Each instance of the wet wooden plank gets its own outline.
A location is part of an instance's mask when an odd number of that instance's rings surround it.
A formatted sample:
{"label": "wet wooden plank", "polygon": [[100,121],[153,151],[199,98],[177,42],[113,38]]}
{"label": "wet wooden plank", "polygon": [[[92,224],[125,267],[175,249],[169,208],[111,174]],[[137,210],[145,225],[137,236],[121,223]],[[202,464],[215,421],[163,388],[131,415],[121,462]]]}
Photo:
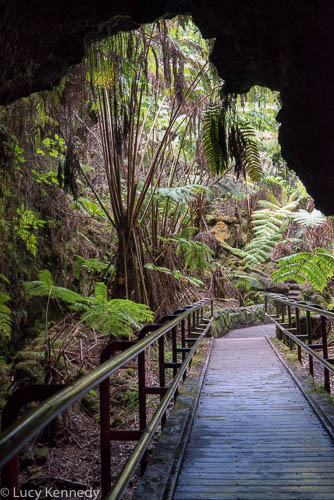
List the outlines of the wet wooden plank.
{"label": "wet wooden plank", "polygon": [[198,499],[241,500],[334,500],[334,450],[332,441],[311,409],[263,337],[266,327],[256,331],[252,328],[233,332],[229,337],[217,340],[212,354],[183,464],[174,495],[174,500]]}

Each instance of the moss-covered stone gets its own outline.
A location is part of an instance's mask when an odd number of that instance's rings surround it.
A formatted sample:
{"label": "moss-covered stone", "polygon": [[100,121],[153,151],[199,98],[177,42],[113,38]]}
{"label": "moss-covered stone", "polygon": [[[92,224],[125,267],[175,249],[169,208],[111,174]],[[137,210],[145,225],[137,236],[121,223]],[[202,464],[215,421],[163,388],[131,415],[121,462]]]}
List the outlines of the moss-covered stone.
{"label": "moss-covered stone", "polygon": [[14,360],[15,363],[23,362],[28,360],[32,360],[38,362],[40,362],[44,357],[44,353],[38,351],[28,350],[24,350],[16,353]]}
{"label": "moss-covered stone", "polygon": [[264,305],[260,304],[247,307],[218,309],[214,310],[214,320],[211,327],[211,336],[218,337],[225,335],[229,330],[251,325],[262,324],[265,320],[265,316]]}
{"label": "moss-covered stone", "polygon": [[8,389],[10,385],[10,378],[8,372],[5,368],[0,365],[0,414],[4,407],[8,398]]}
{"label": "moss-covered stone", "polygon": [[28,359],[29,360],[22,361],[16,364],[14,371],[14,380],[20,385],[35,384],[39,384],[44,383],[45,372],[41,364],[38,360]]}

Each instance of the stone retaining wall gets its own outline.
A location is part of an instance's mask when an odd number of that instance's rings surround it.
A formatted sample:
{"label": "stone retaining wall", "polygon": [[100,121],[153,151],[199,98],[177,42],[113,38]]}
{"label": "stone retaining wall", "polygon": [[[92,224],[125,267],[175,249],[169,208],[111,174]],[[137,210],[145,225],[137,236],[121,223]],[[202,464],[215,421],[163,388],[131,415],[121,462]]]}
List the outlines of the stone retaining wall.
{"label": "stone retaining wall", "polygon": [[214,320],[211,327],[211,335],[214,337],[219,337],[223,336],[231,330],[248,326],[259,324],[265,322],[265,312],[263,303],[246,307],[236,308],[215,309],[213,314]]}

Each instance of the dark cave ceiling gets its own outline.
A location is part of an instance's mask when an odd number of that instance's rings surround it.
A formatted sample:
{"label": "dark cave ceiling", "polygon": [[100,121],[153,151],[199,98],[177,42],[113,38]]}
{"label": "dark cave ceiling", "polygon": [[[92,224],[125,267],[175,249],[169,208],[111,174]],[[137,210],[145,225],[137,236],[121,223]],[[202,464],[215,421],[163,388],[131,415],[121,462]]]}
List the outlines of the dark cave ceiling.
{"label": "dark cave ceiling", "polygon": [[334,94],[333,90],[334,56],[334,2],[330,0],[255,0],[251,1],[233,0],[158,0],[151,2],[130,0],[98,1],[73,0],[48,2],[42,1],[0,0],[1,17],[0,22],[0,104],[7,104],[18,98],[39,90],[51,89],[65,73],[68,67],[79,62],[83,56],[85,43],[90,40],[100,38],[108,34],[137,27],[141,24],[154,21],[161,17],[172,17],[177,14],[190,14],[206,38],[217,38],[211,58],[231,92],[244,92],[256,84],[280,90],[283,105],[278,118],[281,123],[279,139],[284,157],[290,167],[296,171],[315,200],[318,208],[328,215],[334,214],[334,175],[332,164],[334,153],[333,131],[334,127]]}

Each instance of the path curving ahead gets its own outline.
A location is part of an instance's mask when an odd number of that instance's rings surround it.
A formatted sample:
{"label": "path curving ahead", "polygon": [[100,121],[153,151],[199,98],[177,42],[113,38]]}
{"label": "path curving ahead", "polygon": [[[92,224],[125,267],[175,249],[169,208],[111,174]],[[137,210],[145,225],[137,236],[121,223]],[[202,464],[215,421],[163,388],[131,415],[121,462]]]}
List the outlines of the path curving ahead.
{"label": "path curving ahead", "polygon": [[186,452],[174,495],[174,500],[212,500],[295,500],[334,500],[334,444],[296,385],[269,345],[263,335],[274,336],[274,325],[263,325],[230,332],[226,337],[216,340],[208,367]]}

